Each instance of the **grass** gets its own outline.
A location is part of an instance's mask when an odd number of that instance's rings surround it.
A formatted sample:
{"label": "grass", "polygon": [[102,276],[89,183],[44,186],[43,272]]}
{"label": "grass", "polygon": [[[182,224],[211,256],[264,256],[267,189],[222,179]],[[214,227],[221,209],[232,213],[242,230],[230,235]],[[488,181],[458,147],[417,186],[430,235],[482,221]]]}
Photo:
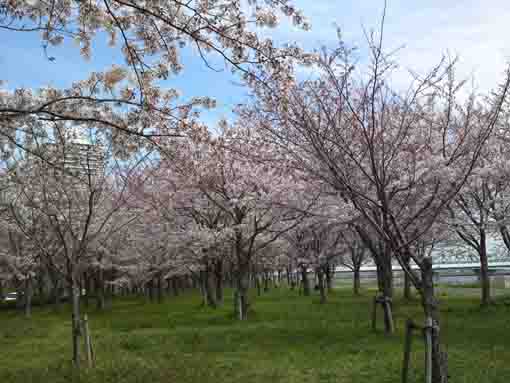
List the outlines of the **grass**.
{"label": "grass", "polygon": [[[280,289],[254,299],[253,311],[248,322],[240,323],[232,317],[232,301],[227,299],[223,307],[215,310],[201,307],[199,296],[192,294],[167,299],[163,304],[147,303],[135,298],[119,298],[114,303],[113,309],[105,312],[88,311],[98,359],[95,369],[84,369],[77,375],[70,366],[70,315],[67,307],[57,314],[47,307],[35,308],[32,319],[24,319],[20,313],[12,310],[0,310],[0,383],[53,382],[121,382],[125,383],[144,382],[154,383],[223,382],[250,383],[289,382],[398,382],[400,378],[404,322],[409,316],[419,321],[422,317],[418,302],[395,301],[397,333],[391,336],[370,332],[369,309],[372,293],[366,291],[362,297],[353,297],[349,289],[336,290],[326,305],[320,305],[317,297],[303,297],[292,291]],[[498,305],[481,311],[476,297],[443,297],[441,301],[444,334],[449,354],[451,382],[509,382],[510,376],[510,301],[500,297]],[[414,344],[411,382],[423,381],[423,347],[417,335]]]}
{"label": "grass", "polygon": [[477,282],[473,283],[469,283],[449,284],[441,284],[440,287],[450,288],[471,289],[480,289],[481,287],[481,283]]}

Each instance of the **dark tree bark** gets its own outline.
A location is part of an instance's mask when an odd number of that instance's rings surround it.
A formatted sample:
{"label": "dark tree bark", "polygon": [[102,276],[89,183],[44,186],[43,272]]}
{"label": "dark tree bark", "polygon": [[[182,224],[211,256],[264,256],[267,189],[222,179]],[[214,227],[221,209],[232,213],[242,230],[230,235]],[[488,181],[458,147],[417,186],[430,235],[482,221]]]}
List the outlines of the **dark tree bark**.
{"label": "dark tree bark", "polygon": [[269,288],[270,276],[268,271],[264,271],[263,273],[264,285],[264,292],[269,292]]}
{"label": "dark tree bark", "polygon": [[239,320],[246,320],[248,317],[249,299],[248,295],[250,271],[249,265],[245,262],[241,262],[238,269],[237,278],[237,288],[235,296],[235,304],[237,315]]}
{"label": "dark tree bark", "polygon": [[42,268],[41,268],[36,278],[37,284],[37,289],[38,303],[43,304],[47,302],[46,292],[45,285],[45,274],[46,274]]}
{"label": "dark tree bark", "polygon": [[223,293],[223,264],[221,260],[217,260],[214,265],[215,285],[215,289],[217,305],[223,303],[224,298]]}
{"label": "dark tree bark", "polygon": [[360,280],[360,270],[359,268],[355,268],[353,272],[353,290],[355,295],[359,295],[360,293],[360,285],[361,287]]}
{"label": "dark tree bark", "polygon": [[95,285],[96,289],[97,309],[100,310],[104,310],[106,305],[105,304],[105,291],[104,274],[104,270],[100,267],[97,272],[96,277],[96,283]]}
{"label": "dark tree bark", "polygon": [[404,299],[407,300],[412,300],[411,283],[410,279],[407,274],[404,274]]}
{"label": "dark tree bark", "polygon": [[16,308],[20,310],[21,311],[23,311],[25,307],[25,302],[26,298],[24,294],[25,292],[25,288],[24,283],[20,282],[18,282],[18,284],[16,288],[17,292]]}
{"label": "dark tree bark", "polygon": [[83,302],[85,307],[88,307],[89,305],[90,284],[90,276],[88,272],[85,272],[84,271],[82,281],[83,279],[83,287],[85,291],[85,293],[83,296]]}
{"label": "dark tree bark", "polygon": [[79,339],[81,335],[81,328],[80,305],[80,289],[79,284],[78,277],[75,272],[71,270],[71,277],[70,292],[72,307],[72,336],[73,358],[73,364],[76,368],[80,368],[80,343]]}
{"label": "dark tree bark", "polygon": [[205,277],[206,277],[206,290],[208,305],[213,308],[217,308],[216,293],[216,283],[215,278],[216,280],[214,273],[210,270],[210,266],[208,266]]}
{"label": "dark tree bark", "polygon": [[[405,300],[410,300],[412,299],[411,290],[411,282],[409,277],[407,273],[404,272],[404,284],[403,295]],[[404,261],[406,264],[409,269],[410,267],[410,258],[406,257]]]}
{"label": "dark tree bark", "polygon": [[380,257],[380,272],[381,286],[380,284],[382,294],[386,297],[393,298],[393,272],[392,268],[391,255],[385,251],[383,256]]}
{"label": "dark tree bark", "polygon": [[317,279],[320,296],[320,303],[322,304],[326,303],[327,298],[326,297],[325,277],[323,268],[319,267],[317,270]]}
{"label": "dark tree bark", "polygon": [[205,269],[200,271],[200,284],[203,297],[203,304],[215,308],[217,307],[216,302],[215,292],[215,288],[212,274],[209,270],[208,265]]}
{"label": "dark tree bark", "polygon": [[[108,294],[107,293],[106,299],[107,297],[106,303],[108,308],[111,308],[113,303],[113,299],[116,295],[118,293],[117,288],[113,283],[109,283],[106,290]],[[108,274],[108,281],[112,281],[115,280],[115,272],[114,270],[110,270]]]}
{"label": "dark tree bark", "polygon": [[162,303],[163,301],[163,286],[162,279],[160,275],[158,275],[157,278],[157,297],[158,303]]}
{"label": "dark tree bark", "polygon": [[25,288],[24,307],[24,311],[25,317],[29,318],[31,317],[32,309],[33,286],[33,281],[31,276],[30,276],[26,279],[25,284]]}
{"label": "dark tree bark", "polygon": [[61,294],[61,290],[59,281],[55,281],[53,284],[52,288],[51,299],[55,311],[58,311],[60,308]]}
{"label": "dark tree bark", "polygon": [[490,305],[491,301],[490,288],[490,279],[488,267],[488,259],[486,241],[486,236],[485,229],[481,228],[480,231],[480,246],[479,251],[480,265],[480,269],[481,295],[481,302],[482,306],[486,306]]}
{"label": "dark tree bark", "polygon": [[150,303],[154,301],[154,279],[151,279],[147,284],[147,290]]}
{"label": "dark tree bark", "polygon": [[178,296],[179,294],[179,282],[177,278],[178,277],[173,277],[172,279],[171,277],[172,288],[174,296]]}
{"label": "dark tree bark", "polygon": [[301,265],[300,268],[301,277],[301,281],[303,289],[303,295],[306,296],[310,296],[311,294],[310,284],[306,265]]}
{"label": "dark tree bark", "polygon": [[332,274],[333,276],[332,266],[331,266],[328,264],[325,269],[325,276],[327,289],[328,293],[331,293],[332,291]]}

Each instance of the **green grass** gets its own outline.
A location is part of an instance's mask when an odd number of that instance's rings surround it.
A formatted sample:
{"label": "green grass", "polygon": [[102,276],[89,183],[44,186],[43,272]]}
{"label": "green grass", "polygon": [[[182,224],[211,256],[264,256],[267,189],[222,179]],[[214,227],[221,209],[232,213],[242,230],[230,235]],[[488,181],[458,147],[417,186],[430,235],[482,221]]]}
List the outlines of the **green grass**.
{"label": "green grass", "polygon": [[478,282],[474,282],[476,283],[471,283],[453,284],[443,284],[439,285],[442,287],[453,288],[461,288],[459,289],[466,288],[471,289],[475,288],[479,289],[481,288],[481,284]]}
{"label": "green grass", "polygon": [[[347,288],[335,291],[326,305],[319,305],[317,296],[308,298],[282,288],[255,299],[249,321],[241,323],[233,319],[231,299],[220,309],[201,308],[198,296],[193,294],[167,299],[164,304],[148,303],[132,298],[116,299],[112,310],[105,312],[90,310],[89,314],[98,360],[96,369],[83,369],[80,375],[74,374],[70,364],[70,317],[67,307],[57,314],[49,308],[35,308],[32,319],[24,319],[19,312],[0,310],[0,383],[116,382],[129,383],[137,382],[160,383],[214,382],[259,383],[282,382],[398,382],[400,378],[404,322],[408,316],[420,321],[422,317],[418,302],[395,301],[397,334],[390,336],[369,331],[371,292],[355,299]],[[481,311],[476,297],[443,297],[441,302],[444,334],[449,354],[451,382],[508,382],[510,378],[510,303],[501,297],[497,306]],[[423,382],[423,348],[420,336],[415,336],[411,382]]]}

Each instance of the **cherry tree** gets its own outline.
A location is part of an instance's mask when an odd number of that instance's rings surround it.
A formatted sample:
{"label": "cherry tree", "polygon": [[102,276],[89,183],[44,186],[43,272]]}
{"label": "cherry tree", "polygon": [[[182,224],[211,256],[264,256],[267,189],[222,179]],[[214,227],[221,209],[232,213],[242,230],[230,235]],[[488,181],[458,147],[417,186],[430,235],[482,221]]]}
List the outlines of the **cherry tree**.
{"label": "cherry tree", "polygon": [[[325,303],[327,298],[327,293],[332,290],[333,279],[336,266],[339,263],[342,252],[343,242],[343,224],[353,218],[347,215],[344,222],[339,222],[343,215],[339,214],[333,219],[331,215],[338,213],[339,209],[335,209],[326,196],[319,197],[313,208],[308,211],[307,218],[285,236],[290,245],[290,251],[294,252],[295,262],[299,268],[304,295],[310,295],[310,285],[308,277],[309,268],[314,270],[317,278],[317,286],[319,290],[321,303]],[[344,209],[343,214],[348,214],[349,209]]]}
{"label": "cherry tree", "polygon": [[508,220],[510,209],[510,204],[509,193],[510,189],[509,176],[510,175],[508,166],[510,153],[508,149],[509,132],[508,111],[505,111],[505,117],[501,122],[496,133],[491,137],[486,149],[483,151],[478,164],[476,174],[473,179],[473,183],[477,184],[482,187],[486,201],[484,208],[493,226],[500,234],[502,240],[508,251],[510,251],[510,236],[508,228]]}
{"label": "cherry tree", "polygon": [[282,237],[267,246],[258,253],[253,265],[253,272],[258,295],[260,296],[262,292],[262,286],[264,292],[268,292],[270,288],[271,281],[275,287],[279,281],[280,266],[282,262],[288,262],[285,256],[285,252],[287,243]]}
{"label": "cherry tree", "polygon": [[[256,121],[279,148],[286,148],[296,167],[322,182],[327,183],[338,192],[338,197],[350,201],[379,241],[387,258],[395,257],[420,294],[428,328],[432,328],[431,343],[433,362],[430,370],[435,383],[447,381],[446,357],[440,343],[440,317],[432,279],[432,261],[430,257],[420,257],[410,246],[428,231],[446,207],[456,196],[471,174],[483,148],[498,122],[510,86],[510,71],[506,74],[500,87],[488,98],[480,98],[473,94],[464,101],[458,96],[463,84],[455,81],[455,61],[443,60],[425,76],[416,75],[408,90],[403,92],[390,87],[392,73],[397,63],[383,51],[383,25],[379,34],[368,35],[368,55],[371,64],[357,76],[356,67],[350,49],[341,41],[337,50],[320,52],[317,59],[318,77],[314,79],[282,83],[275,81],[270,91],[261,87],[254,89],[257,99],[253,105],[240,111],[246,121]],[[406,258],[418,265],[422,275],[417,275]],[[366,228],[359,227],[359,233],[363,234]]]}
{"label": "cherry tree", "polygon": [[306,297],[311,295],[311,288],[308,274],[310,266],[310,261],[307,256],[306,247],[306,226],[302,223],[287,233],[284,237],[289,244],[287,251],[288,257],[292,260],[290,270],[286,271],[290,274],[295,266],[300,276],[300,282],[303,293]]}
{"label": "cherry tree", "polygon": [[198,161],[207,161],[207,145],[189,143],[185,151],[189,156],[182,156],[180,161],[162,161],[155,173],[155,192],[151,194],[150,201],[161,220],[173,223],[181,251],[181,263],[186,261],[186,255],[189,266],[198,271],[196,276],[199,281],[205,302],[213,308],[223,301],[223,281],[224,277],[223,268],[230,253],[228,244],[230,237],[229,229],[231,221],[224,211],[206,197],[200,186],[208,174],[197,173]]}
{"label": "cherry tree", "polygon": [[3,243],[0,261],[2,271],[7,275],[10,282],[16,286],[18,291],[18,296],[17,305],[23,305],[25,316],[30,318],[32,309],[32,301],[34,290],[35,278],[40,269],[40,264],[37,250],[30,241],[27,241],[25,236],[11,224],[3,234]]}
{"label": "cherry tree", "polygon": [[508,164],[509,154],[505,138],[508,134],[508,122],[502,119],[496,130],[494,135],[490,137],[486,146],[481,152],[475,167],[473,173],[467,181],[462,190],[449,206],[449,220],[447,220],[453,231],[463,242],[477,254],[480,264],[481,302],[484,307],[491,303],[490,291],[490,280],[488,268],[488,241],[497,239],[498,232],[507,249],[510,249],[507,225],[510,202],[508,198],[509,185],[508,178]]}
{"label": "cherry tree", "polygon": [[95,140],[94,131],[88,131],[91,142],[85,143],[82,138],[67,134],[71,131],[55,123],[47,142],[36,143],[33,147],[32,151],[46,151],[52,161],[51,166],[38,156],[29,155],[11,172],[9,181],[13,190],[8,201],[9,211],[9,219],[23,236],[23,240],[35,249],[38,256],[43,258],[50,268],[63,279],[69,290],[72,306],[73,361],[76,366],[80,364],[79,345],[79,338],[81,331],[81,320],[80,305],[82,273],[95,257],[97,247],[102,236],[107,236],[130,221],[116,220],[114,225],[113,217],[124,207],[127,196],[122,187],[123,182],[121,177],[114,178],[115,168],[114,163],[107,158],[109,151]]}
{"label": "cherry tree", "polygon": [[351,270],[353,274],[353,291],[355,295],[359,295],[361,282],[360,273],[361,267],[369,262],[370,258],[368,250],[360,238],[353,226],[349,225],[345,229],[341,231],[342,243],[345,249],[344,253],[340,256],[339,264]]}
{"label": "cherry tree", "polygon": [[179,168],[205,199],[208,203],[213,205],[222,216],[221,225],[224,231],[224,238],[230,243],[236,283],[236,303],[239,319],[246,319],[248,310],[248,291],[251,271],[254,261],[258,254],[296,224],[303,213],[289,206],[296,206],[296,202],[302,199],[299,176],[292,170],[273,165],[274,153],[272,147],[268,147],[255,132],[249,129],[224,125],[221,134],[217,137],[210,137],[204,132],[203,136],[197,137],[194,144],[201,147],[199,155],[191,155],[176,161],[188,164]]}
{"label": "cherry tree", "polygon": [[294,25],[307,29],[307,22],[299,10],[288,0],[251,1],[227,0],[216,1],[200,0],[187,1],[163,0],[143,2],[132,0],[96,0],[92,1],[68,0],[17,0],[4,2],[0,6],[0,28],[12,34],[13,38],[22,33],[39,33],[45,55],[51,61],[59,61],[57,46],[74,41],[85,61],[93,57],[94,40],[107,39],[112,49],[123,57],[125,63],[92,73],[86,78],[78,79],[68,88],[42,87],[38,89],[22,88],[11,90],[5,87],[0,90],[0,132],[2,149],[8,156],[20,148],[29,150],[28,142],[40,133],[40,128],[34,128],[34,122],[49,121],[69,121],[99,130],[115,143],[117,152],[128,155],[136,149],[154,145],[157,137],[178,137],[197,128],[196,111],[203,107],[207,108],[215,106],[215,100],[199,95],[188,100],[180,100],[178,89],[165,87],[165,80],[182,74],[184,67],[181,58],[183,51],[194,50],[196,59],[214,71],[223,70],[223,64],[250,82],[261,81],[252,68],[262,68],[281,77],[290,65],[289,59],[301,57],[301,51],[293,44],[278,48],[270,38],[261,37],[256,28],[275,28],[281,15],[292,20]]}
{"label": "cherry tree", "polygon": [[317,277],[318,288],[320,295],[320,303],[326,303],[326,293],[331,291],[332,287],[332,274],[334,271],[337,260],[340,254],[339,248],[341,237],[341,231],[337,228],[325,225],[316,226],[312,224],[309,228],[308,250],[311,256]]}
{"label": "cherry tree", "polygon": [[489,202],[489,196],[487,192],[487,184],[475,176],[469,183],[463,192],[457,196],[449,208],[450,218],[448,222],[461,240],[477,254],[480,264],[481,298],[481,304],[485,306],[489,305],[491,300],[490,293],[490,280],[488,266],[488,254],[487,241],[490,239],[493,225],[489,217],[487,206]]}

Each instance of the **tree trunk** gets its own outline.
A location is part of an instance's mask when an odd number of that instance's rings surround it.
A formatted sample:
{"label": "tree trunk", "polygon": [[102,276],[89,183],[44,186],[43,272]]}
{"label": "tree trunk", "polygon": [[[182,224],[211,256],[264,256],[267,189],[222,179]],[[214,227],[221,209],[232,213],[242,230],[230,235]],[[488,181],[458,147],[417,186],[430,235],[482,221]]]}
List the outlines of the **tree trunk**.
{"label": "tree trunk", "polygon": [[85,290],[85,294],[83,296],[83,300],[84,306],[88,308],[89,304],[90,283],[90,277],[88,272],[85,272],[83,275],[83,289]]}
{"label": "tree trunk", "polygon": [[332,286],[333,278],[333,274],[332,267],[329,265],[328,265],[325,271],[325,277],[327,289],[328,293],[331,293],[333,288]]}
{"label": "tree trunk", "polygon": [[229,267],[228,278],[228,283],[230,288],[235,289],[236,287],[236,283],[234,265],[232,262]]}
{"label": "tree trunk", "polygon": [[410,300],[412,299],[411,286],[411,282],[409,277],[407,273],[404,273],[404,293],[403,293],[405,301],[406,300]]}
{"label": "tree trunk", "polygon": [[[112,283],[109,283],[106,290],[107,291],[106,300],[106,304],[108,308],[111,308],[113,303],[113,299],[116,295],[118,292],[116,285]],[[111,281],[115,280],[115,271],[113,270],[108,273],[108,278],[107,280]]]}
{"label": "tree trunk", "polygon": [[389,253],[385,253],[381,260],[381,280],[382,292],[384,296],[391,298],[393,297],[393,275],[391,257]]}
{"label": "tree trunk", "polygon": [[41,305],[45,303],[46,303],[47,299],[45,295],[45,283],[44,285],[45,279],[45,273],[42,272],[42,269],[41,271],[37,277],[37,291],[38,301]]}
{"label": "tree trunk", "polygon": [[479,250],[480,264],[480,271],[481,293],[481,306],[487,306],[491,303],[490,288],[490,280],[488,268],[488,260],[486,242],[486,236],[485,229],[481,228],[480,231],[480,246]]}
{"label": "tree trunk", "polygon": [[80,345],[79,338],[81,334],[80,302],[80,293],[79,284],[76,276],[72,274],[71,281],[71,287],[70,292],[72,303],[72,333],[73,355],[73,363],[76,368],[80,368]]}
{"label": "tree trunk", "polygon": [[269,272],[265,271],[263,272],[264,284],[264,292],[269,292],[269,281],[270,275],[269,277]]}
{"label": "tree trunk", "polygon": [[249,300],[248,297],[249,279],[250,275],[249,270],[249,265],[241,263],[237,274],[237,280],[236,303],[236,307],[239,320],[246,320],[248,317]]}
{"label": "tree trunk", "polygon": [[360,293],[360,270],[359,268],[355,268],[353,272],[353,290],[355,295],[359,295]]}
{"label": "tree trunk", "polygon": [[198,285],[202,299],[201,306],[206,306],[207,304],[207,296],[205,290],[205,286],[204,279],[202,275],[202,271],[199,272],[198,281]]}
{"label": "tree trunk", "polygon": [[170,278],[166,279],[166,294],[169,295],[170,295],[172,287],[172,283]]}
{"label": "tree trunk", "polygon": [[158,275],[157,278],[157,297],[158,303],[162,303],[163,301],[163,288],[162,279],[160,275]]}
{"label": "tree trunk", "polygon": [[51,299],[55,311],[58,311],[60,307],[60,300],[61,296],[60,291],[60,285],[58,280],[52,278],[52,286]]}
{"label": "tree trunk", "polygon": [[20,310],[20,311],[24,310],[25,306],[25,302],[26,298],[24,292],[25,294],[25,286],[22,285],[24,284],[18,284],[17,289],[16,287],[17,293],[16,308]]}
{"label": "tree trunk", "polygon": [[[409,276],[405,271],[404,273],[404,286],[403,295],[405,300],[411,300],[412,297],[411,292],[411,282]],[[405,262],[408,269],[410,269],[410,258],[408,257],[407,256]]]}
{"label": "tree trunk", "polygon": [[200,271],[200,283],[203,296],[203,304],[215,308],[216,306],[215,293],[213,293],[214,289],[212,278],[212,273],[209,272],[208,268]]}
{"label": "tree trunk", "polygon": [[208,265],[208,268],[206,272],[206,290],[208,303],[210,307],[215,308],[217,307],[216,294],[216,289],[215,278],[214,274],[210,269]]}
{"label": "tree trunk", "polygon": [[105,296],[104,275],[104,270],[100,267],[97,273],[96,280],[96,289],[97,309],[100,310],[104,310],[105,308]]}
{"label": "tree trunk", "polygon": [[422,298],[422,304],[426,319],[426,325],[430,325],[431,357],[431,371],[426,371],[426,375],[431,374],[433,383],[445,383],[448,381],[447,362],[447,356],[446,352],[442,350],[440,336],[440,322],[438,301],[435,297],[433,280],[432,265],[432,261],[430,257],[423,258],[421,267],[422,275],[422,285],[420,291]]}
{"label": "tree trunk", "polygon": [[378,278],[380,293],[384,301],[390,303],[382,305],[384,314],[385,332],[387,334],[391,333],[393,329],[392,323],[394,323],[393,317],[392,302],[391,304],[393,293],[393,273],[390,253],[386,247],[379,256],[377,261],[378,265]]}
{"label": "tree trunk", "polygon": [[308,279],[307,267],[304,265],[303,264],[300,268],[301,273],[301,277],[303,289],[303,295],[305,296],[309,296],[311,295],[309,278]]}
{"label": "tree trunk", "polygon": [[215,287],[217,305],[223,303],[224,298],[223,295],[223,265],[221,261],[217,261],[214,266],[215,282]]}
{"label": "tree trunk", "polygon": [[178,281],[176,277],[173,277],[172,280],[172,288],[174,296],[178,296],[179,294],[179,290]]}
{"label": "tree trunk", "polygon": [[147,287],[148,289],[148,293],[149,301],[152,302],[154,301],[154,279],[151,279],[148,283]]}
{"label": "tree trunk", "polygon": [[324,272],[322,268],[318,268],[317,270],[317,274],[318,284],[320,295],[320,303],[322,304],[326,303],[326,296],[325,279]]}
{"label": "tree trunk", "polygon": [[24,311],[25,317],[29,318],[31,317],[32,309],[33,284],[31,275],[26,279],[25,284],[25,288]]}

